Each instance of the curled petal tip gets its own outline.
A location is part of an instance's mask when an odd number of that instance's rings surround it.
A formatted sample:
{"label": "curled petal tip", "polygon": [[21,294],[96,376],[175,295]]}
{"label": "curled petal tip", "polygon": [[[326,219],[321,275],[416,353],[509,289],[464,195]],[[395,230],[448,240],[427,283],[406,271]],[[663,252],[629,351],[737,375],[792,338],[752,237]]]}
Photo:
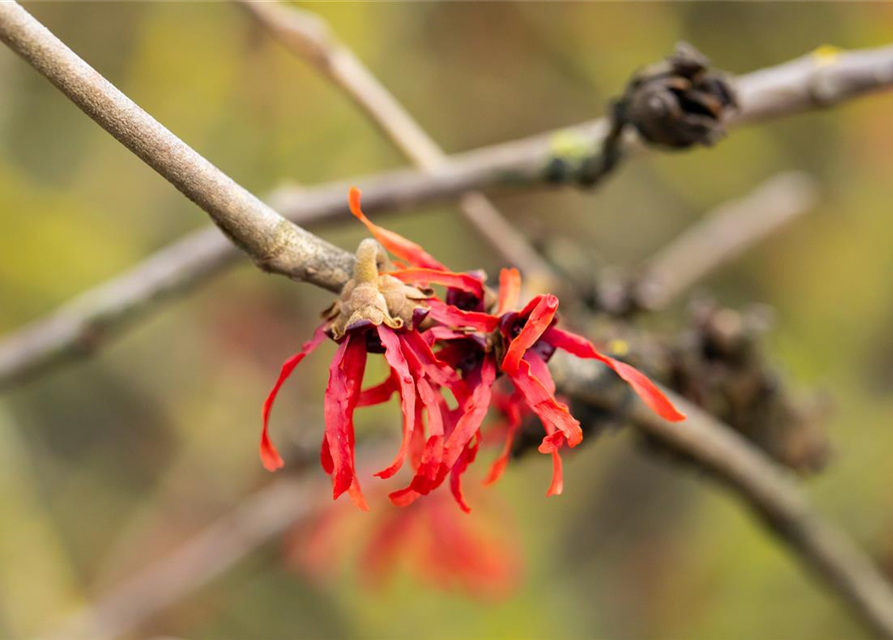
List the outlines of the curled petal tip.
{"label": "curled petal tip", "polygon": [[270,472],[274,472],[283,467],[284,463],[281,457],[274,449],[265,447],[261,444],[260,453],[262,463],[265,469]]}
{"label": "curled petal tip", "polygon": [[559,485],[554,487],[550,486],[546,493],[546,497],[560,496],[563,492],[563,485]]}
{"label": "curled petal tip", "polygon": [[360,210],[361,190],[353,185],[349,190],[349,202],[351,209],[355,209]]}
{"label": "curled petal tip", "polygon": [[566,440],[563,432],[557,431],[544,437],[538,448],[539,453],[549,454],[559,450]]}

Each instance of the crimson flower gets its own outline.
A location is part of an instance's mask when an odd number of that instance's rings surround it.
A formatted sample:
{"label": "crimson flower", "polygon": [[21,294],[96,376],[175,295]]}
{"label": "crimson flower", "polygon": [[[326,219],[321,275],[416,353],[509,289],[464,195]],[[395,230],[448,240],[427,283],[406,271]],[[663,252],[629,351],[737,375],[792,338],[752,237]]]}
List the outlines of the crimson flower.
{"label": "crimson flower", "polygon": [[445,590],[458,590],[480,599],[495,600],[508,596],[517,585],[523,570],[520,552],[513,543],[504,512],[494,513],[494,505],[487,505],[470,518],[457,511],[444,493],[438,493],[407,507],[382,509],[372,520],[355,518],[355,513],[336,503],[310,523],[292,531],[287,540],[286,553],[290,565],[318,579],[330,577],[336,564],[347,559],[346,549],[359,544],[357,564],[360,577],[368,587],[378,589],[385,585],[399,567],[407,568],[420,581]]}
{"label": "crimson flower", "polygon": [[[553,478],[547,496],[562,493],[561,448],[578,446],[584,436],[579,423],[555,394],[555,387],[547,363],[557,348],[582,358],[598,360],[616,372],[654,412],[672,422],[685,418],[646,376],[631,366],[601,353],[585,338],[557,327],[558,299],[552,295],[538,295],[517,312],[521,284],[517,269],[502,270],[496,297],[485,285],[484,273],[452,273],[420,246],[371,222],[361,211],[359,190],[351,189],[350,202],[352,213],[363,222],[375,238],[362,241],[358,249],[354,278],[346,284],[338,301],[324,315],[325,321],[300,351],[284,363],[279,378],[264,404],[260,454],[266,468],[273,471],[284,464],[268,437],[269,414],[279,389],[298,364],[328,335],[339,344],[331,365],[325,399],[325,432],[321,455],[322,466],[332,478],[335,499],[347,491],[359,508],[367,509],[355,471],[353,413],[357,407],[383,403],[399,391],[403,425],[401,447],[390,465],[375,475],[387,479],[399,471],[409,455],[415,473],[407,486],[388,495],[396,505],[406,506],[440,486],[449,475],[450,490],[462,510],[469,511],[462,495],[461,477],[476,457],[482,438],[481,427],[492,403],[508,418],[506,442],[487,479],[491,483],[498,478],[508,461],[512,440],[525,415],[536,414],[546,431],[539,450],[553,457]],[[361,386],[368,353],[383,353],[391,371],[386,381],[362,391]],[[500,375],[510,382],[510,390],[493,389]],[[443,300],[436,297],[430,285],[446,287]],[[396,269],[383,247],[403,262]],[[443,391],[450,392],[457,406],[450,408]]]}

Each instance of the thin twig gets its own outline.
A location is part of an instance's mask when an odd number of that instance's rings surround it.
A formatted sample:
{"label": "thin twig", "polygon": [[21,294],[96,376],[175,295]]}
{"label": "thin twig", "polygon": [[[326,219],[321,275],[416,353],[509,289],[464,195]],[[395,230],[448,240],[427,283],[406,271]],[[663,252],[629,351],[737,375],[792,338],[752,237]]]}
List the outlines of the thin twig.
{"label": "thin twig", "polygon": [[710,212],[675,239],[666,245],[642,266],[640,276],[635,281],[629,294],[637,307],[650,310],[662,309],[682,292],[691,288],[694,283],[736,258],[744,251],[812,209],[818,201],[818,190],[814,179],[802,172],[789,172],[774,176],[743,197],[723,204]]}
{"label": "thin twig", "polygon": [[219,227],[264,270],[310,282],[337,292],[351,275],[353,262],[350,254],[326,242],[285,219],[227,176],[144,111],[92,68],[19,5],[11,1],[0,3],[0,39],[50,81],[86,114],[206,212]]}
{"label": "thin twig", "polygon": [[[347,94],[397,147],[417,166],[426,172],[435,173],[450,161],[445,153],[353,52],[347,45],[337,39],[328,24],[312,12],[271,2],[257,2],[250,0],[238,0],[258,22],[288,49],[310,63]],[[508,221],[488,198],[479,192],[471,192],[460,195],[460,210],[479,235],[495,250],[502,261],[521,270],[530,291],[554,291],[559,284],[550,266],[529,243],[524,235]]]}
{"label": "thin twig", "polygon": [[326,493],[318,479],[308,473],[306,477],[282,477],[245,499],[240,505],[205,528],[167,555],[153,562],[63,621],[61,625],[45,637],[54,638],[89,638],[93,640],[122,637],[131,633],[146,621],[229,570],[248,554],[285,531],[296,522],[311,515],[320,505],[317,497]]}
{"label": "thin twig", "polygon": [[[681,398],[669,393],[675,404],[689,416],[685,424],[666,423],[640,404],[633,405],[629,418],[632,426],[685,456],[728,486],[777,534],[782,542],[809,568],[826,581],[829,588],[851,606],[861,619],[882,637],[893,637],[893,592],[868,558],[841,532],[826,522],[815,512],[791,478],[733,430]],[[286,478],[247,498],[241,506],[212,524],[166,556],[148,566],[70,618],[51,636],[103,638],[124,635],[231,568],[237,561],[312,512],[308,497],[315,494],[308,480]],[[552,365],[562,391],[599,407],[613,409],[623,395],[615,393],[604,367],[558,356]]]}
{"label": "thin twig", "polygon": [[[162,304],[201,285],[224,268],[238,262],[238,251],[213,228],[194,232],[131,268],[128,272],[75,298],[47,317],[35,321],[0,342],[0,390],[39,375],[77,357],[87,355],[138,320],[147,316]],[[359,184],[364,192],[364,208],[369,212],[393,212],[424,203],[453,198],[458,194],[483,187],[541,184],[543,169],[555,155],[552,141],[558,136],[579,141],[583,147],[597,148],[607,132],[607,121],[600,119],[552,132],[455,155],[435,174],[401,171],[350,181],[331,183],[307,190],[284,190],[270,197],[270,202],[294,222],[305,226],[349,217],[345,195],[350,184]],[[815,97],[829,95],[813,88],[820,86],[838,87],[834,100],[838,102],[893,85],[893,47],[840,53],[834,61],[819,60],[812,54],[784,64],[738,77],[735,82],[742,107],[729,124],[754,123],[795,114],[827,104]]]}
{"label": "thin twig", "polygon": [[[882,637],[893,638],[893,590],[868,557],[841,532],[815,512],[795,483],[763,454],[734,431],[683,398],[667,392],[675,405],[688,415],[686,422],[676,424],[665,422],[639,403],[631,408],[630,421],[637,429],[690,458],[701,468],[708,470],[734,492],[773,530],[792,553],[824,580],[831,591],[847,602],[858,616]],[[604,408],[612,408],[616,395],[607,403],[605,369],[591,362],[559,357],[553,360],[556,380],[563,391],[579,399]]]}
{"label": "thin twig", "polygon": [[[885,582],[858,550],[814,513],[793,485],[768,462],[724,426],[682,400],[676,400],[692,417],[683,425],[669,425],[636,405],[634,422],[679,451],[691,456],[729,482],[773,527],[790,548],[827,579],[828,584],[880,633],[893,638],[893,595]],[[229,198],[237,193],[236,204],[246,204],[240,188],[175,138],[108,84],[16,4],[0,4],[0,37],[51,80],[90,115],[212,214],[215,220],[239,238],[248,250],[263,252],[274,230],[282,227],[277,215],[249,196],[246,209],[234,205]],[[598,370],[569,364],[570,375],[559,376],[567,391],[581,395],[598,404],[604,400]],[[191,553],[163,566],[163,571],[179,573],[187,590],[197,574],[186,562],[191,558],[206,558],[207,539]],[[278,508],[271,519],[252,513],[252,526],[230,556],[241,557],[252,544],[244,542],[269,537],[260,530],[261,522],[283,522]],[[113,608],[140,607],[140,590],[117,597]],[[306,243],[325,257],[345,253],[302,232],[312,239]],[[172,601],[175,592],[160,596],[161,606]],[[215,530],[211,542],[222,533]]]}

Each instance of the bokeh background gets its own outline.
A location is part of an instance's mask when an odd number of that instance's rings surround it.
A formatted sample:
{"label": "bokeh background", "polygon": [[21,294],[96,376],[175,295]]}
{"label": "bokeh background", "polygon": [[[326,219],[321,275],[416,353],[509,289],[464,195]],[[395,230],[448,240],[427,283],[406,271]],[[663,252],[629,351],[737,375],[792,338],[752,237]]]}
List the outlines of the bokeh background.
{"label": "bokeh background", "polygon": [[[623,430],[566,456],[566,495],[546,500],[549,460],[535,455],[514,464],[479,510],[499,523],[498,535],[523,558],[523,571],[508,595],[483,599],[419,582],[404,565],[389,582],[369,589],[350,560],[365,539],[361,528],[342,539],[343,558],[315,577],[287,563],[285,549],[304,546],[300,531],[270,541],[226,573],[154,617],[130,635],[202,638],[861,638],[865,632],[737,503],[709,480],[643,454]],[[0,396],[0,638],[23,638],[48,630],[272,481],[257,461],[259,407],[282,361],[309,336],[328,294],[259,273],[247,261],[142,323],[90,360],[61,369]],[[634,265],[722,200],[740,195],[780,169],[806,169],[821,181],[821,204],[813,214],[757,247],[706,283],[724,304],[766,302],[778,312],[768,351],[794,385],[827,388],[836,406],[827,426],[837,452],[832,465],[806,485],[818,508],[883,562],[893,548],[893,471],[893,335],[893,224],[890,176],[893,171],[893,96],[881,94],[832,109],[736,131],[714,149],[635,159],[597,191],[524,191],[497,197],[497,203],[521,229],[575,242],[601,264]],[[784,62],[826,43],[850,49],[893,41],[893,6],[849,3],[307,3],[319,12],[449,152],[494,143],[597,117],[635,69],[668,54],[677,40],[687,39],[732,73]],[[259,31],[242,9],[225,3],[33,3],[28,9],[129,96],[239,182],[261,194],[287,181],[306,185],[403,166],[404,161],[338,90]],[[19,59],[4,49],[0,54],[0,331],[12,331],[193,229],[208,225],[205,215],[95,125]],[[417,240],[456,269],[500,266],[449,205],[389,217],[387,225]],[[318,442],[329,347],[323,347],[288,385],[274,416],[274,436],[292,460],[308,432]],[[359,418],[360,432],[394,432],[398,409],[392,405]],[[359,224],[324,229],[325,238],[351,249],[363,235]],[[670,332],[685,317],[682,303],[658,320]]]}

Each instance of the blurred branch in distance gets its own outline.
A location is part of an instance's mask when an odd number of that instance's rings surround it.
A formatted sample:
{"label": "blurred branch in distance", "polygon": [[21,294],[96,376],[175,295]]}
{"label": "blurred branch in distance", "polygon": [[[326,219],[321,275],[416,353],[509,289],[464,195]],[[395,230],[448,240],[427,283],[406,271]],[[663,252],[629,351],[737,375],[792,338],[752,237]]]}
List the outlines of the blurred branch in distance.
{"label": "blurred branch in distance", "polygon": [[[312,65],[349,96],[407,158],[422,170],[433,174],[450,161],[445,153],[353,52],[349,47],[335,37],[330,26],[317,15],[308,11],[276,2],[254,2],[250,0],[237,0],[256,20],[260,25],[288,49]],[[560,284],[549,264],[537,252],[518,229],[480,191],[458,194],[460,211],[473,228],[497,253],[500,259],[508,265],[517,267],[524,273],[528,288],[534,291],[557,291]]]}
{"label": "blurred branch in distance", "polygon": [[[88,355],[160,305],[199,286],[225,268],[239,262],[239,252],[215,228],[209,228],[192,233],[162,249],[119,276],[78,296],[47,316],[34,321],[0,341],[0,390],[40,375],[74,359]],[[455,155],[435,174],[402,170],[362,179],[335,182],[304,190],[286,189],[273,194],[268,199],[290,219],[303,226],[350,217],[345,195],[352,182],[362,187],[364,208],[368,213],[397,211],[427,202],[447,200],[471,189],[507,184],[517,186],[542,183],[542,170],[554,156],[552,140],[559,134],[573,137],[595,149],[607,132],[607,120],[599,119],[560,130]],[[893,46],[838,54],[830,61],[809,54],[793,61],[737,77],[734,82],[740,106],[728,125],[757,123],[836,103],[893,86]],[[812,85],[832,87],[817,94]]]}
{"label": "blurred branch in distance", "polygon": [[[105,81],[16,3],[0,3],[0,38],[46,76],[101,125],[205,209],[209,214],[256,258],[267,259],[266,253],[273,245],[277,249],[272,255],[273,270],[309,280],[328,289],[346,277],[350,264],[347,254],[297,227],[288,231],[296,244],[282,255],[276,233],[283,230],[278,215],[264,206],[164,129]],[[703,463],[735,486],[740,495],[778,532],[790,551],[807,560],[863,621],[884,636],[893,637],[893,592],[861,552],[810,508],[793,483],[748,445],[729,432],[728,428],[685,402],[679,402],[692,416],[686,423],[674,426],[652,417],[637,415],[643,408],[636,404],[634,422],[667,444]],[[600,373],[579,366],[561,377],[564,387],[598,405],[604,389],[591,383]],[[325,276],[309,271],[305,263],[308,256],[327,268]],[[116,607],[141,605],[138,592],[116,602]],[[186,585],[197,576],[194,571],[187,571]],[[185,563],[173,563],[167,568],[181,570]],[[160,602],[169,602],[173,592],[167,592]],[[256,527],[263,523],[258,515],[251,522]],[[289,265],[296,265],[294,273],[289,273]],[[259,535],[249,531],[248,538]]]}

